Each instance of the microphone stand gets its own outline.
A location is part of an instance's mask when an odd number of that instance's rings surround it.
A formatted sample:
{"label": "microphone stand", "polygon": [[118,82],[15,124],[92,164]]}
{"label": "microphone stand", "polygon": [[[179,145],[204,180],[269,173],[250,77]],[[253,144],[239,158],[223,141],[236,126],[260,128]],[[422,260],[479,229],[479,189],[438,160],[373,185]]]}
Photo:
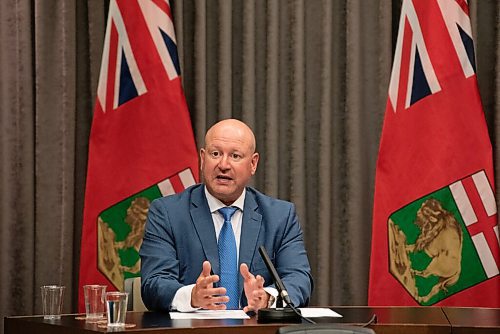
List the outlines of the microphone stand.
{"label": "microphone stand", "polygon": [[[290,299],[281,279],[279,277],[274,266],[270,260],[268,255],[264,247],[260,245],[259,251],[274,281],[278,294],[276,301],[276,308],[266,308],[258,310],[258,323],[302,323],[300,310],[296,309]],[[283,308],[283,299],[286,298],[287,306]]]}
{"label": "microphone stand", "polygon": [[281,300],[281,307],[277,306],[276,308],[269,308],[259,309],[258,314],[257,323],[302,323],[300,312],[301,311],[296,309],[297,313],[289,306],[283,308],[281,297],[278,297],[278,300]]}

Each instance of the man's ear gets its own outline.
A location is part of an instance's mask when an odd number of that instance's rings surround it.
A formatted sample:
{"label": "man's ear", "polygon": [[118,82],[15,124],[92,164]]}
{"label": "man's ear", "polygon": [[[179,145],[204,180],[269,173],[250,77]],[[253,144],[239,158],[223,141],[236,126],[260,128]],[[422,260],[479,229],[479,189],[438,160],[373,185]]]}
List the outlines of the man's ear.
{"label": "man's ear", "polygon": [[252,157],[251,161],[252,169],[251,175],[254,175],[257,169],[259,159],[259,155],[257,152],[253,154]]}
{"label": "man's ear", "polygon": [[199,152],[200,158],[200,171],[204,170],[203,169],[204,163],[205,149],[203,148],[201,148]]}

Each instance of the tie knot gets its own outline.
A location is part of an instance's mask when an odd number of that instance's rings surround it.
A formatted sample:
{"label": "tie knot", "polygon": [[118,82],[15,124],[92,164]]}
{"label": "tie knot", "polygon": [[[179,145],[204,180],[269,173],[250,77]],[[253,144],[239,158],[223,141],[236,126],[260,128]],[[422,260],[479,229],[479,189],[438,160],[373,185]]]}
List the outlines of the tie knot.
{"label": "tie knot", "polygon": [[231,220],[232,215],[236,212],[237,208],[232,206],[230,207],[224,207],[219,209],[218,211],[223,215],[225,223],[226,222],[230,222]]}

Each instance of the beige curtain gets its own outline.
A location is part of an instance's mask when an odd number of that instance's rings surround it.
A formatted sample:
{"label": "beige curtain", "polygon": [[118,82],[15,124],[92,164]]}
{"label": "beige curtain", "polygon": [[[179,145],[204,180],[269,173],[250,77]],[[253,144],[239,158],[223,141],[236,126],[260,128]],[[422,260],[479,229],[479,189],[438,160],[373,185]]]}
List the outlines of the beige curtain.
{"label": "beige curtain", "polygon": [[[372,202],[376,159],[399,16],[400,0],[288,0],[184,0],[172,0],[184,86],[197,143],[202,143],[203,134],[210,125],[222,118],[233,117],[246,121],[256,132],[261,161],[253,184],[267,194],[295,202],[300,216],[315,281],[315,288],[312,303],[316,305],[366,305],[370,251]],[[59,283],[67,286],[65,311],[76,311],[79,254],[88,140],[100,63],[108,2],[100,0],[1,0],[0,5],[0,278],[0,316],[40,313],[40,284]],[[478,77],[486,115],[498,167],[500,126],[496,113],[500,110],[499,41],[499,3],[495,0],[471,0],[471,18],[475,35]],[[500,170],[496,167],[496,179],[500,178]]]}

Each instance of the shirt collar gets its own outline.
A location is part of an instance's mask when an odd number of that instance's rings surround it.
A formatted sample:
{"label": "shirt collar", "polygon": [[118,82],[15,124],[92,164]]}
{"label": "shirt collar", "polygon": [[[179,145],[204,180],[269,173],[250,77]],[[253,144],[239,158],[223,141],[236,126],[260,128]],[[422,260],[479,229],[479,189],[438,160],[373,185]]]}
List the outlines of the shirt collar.
{"label": "shirt collar", "polygon": [[[226,205],[212,195],[208,190],[206,186],[204,188],[209,208],[211,213],[213,213],[217,211],[221,208],[226,206]],[[244,203],[246,194],[246,187],[239,197],[235,202],[230,205],[236,207],[239,209],[243,212]]]}

